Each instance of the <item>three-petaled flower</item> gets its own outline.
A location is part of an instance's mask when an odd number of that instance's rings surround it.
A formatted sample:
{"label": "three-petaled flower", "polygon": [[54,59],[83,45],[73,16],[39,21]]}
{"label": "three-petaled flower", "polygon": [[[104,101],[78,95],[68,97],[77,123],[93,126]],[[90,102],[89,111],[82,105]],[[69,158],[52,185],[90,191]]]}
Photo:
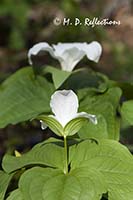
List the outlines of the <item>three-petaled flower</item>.
{"label": "three-petaled flower", "polygon": [[58,90],[60,91],[56,91],[51,97],[50,105],[51,109],[54,114],[54,115],[45,116],[41,116],[40,120],[42,124],[42,128],[44,129],[48,126],[57,134],[61,136],[74,135],[82,126],[84,121],[88,120],[87,119],[91,120],[94,124],[97,124],[97,119],[95,115],[89,114],[85,112],[82,112],[78,113],[78,107],[79,107],[77,95],[71,90]]}
{"label": "three-petaled flower", "polygon": [[59,43],[56,45],[52,45],[51,47],[48,43],[44,42],[39,43],[35,45],[30,49],[28,53],[29,63],[33,65],[31,57],[32,55],[36,55],[41,51],[45,51],[49,52],[51,56],[59,61],[61,65],[62,70],[67,71],[72,71],[79,61],[86,55],[88,59],[92,60],[90,61],[98,62],[102,52],[102,48],[100,44],[98,42],[94,41],[89,44],[84,42],[85,43]]}

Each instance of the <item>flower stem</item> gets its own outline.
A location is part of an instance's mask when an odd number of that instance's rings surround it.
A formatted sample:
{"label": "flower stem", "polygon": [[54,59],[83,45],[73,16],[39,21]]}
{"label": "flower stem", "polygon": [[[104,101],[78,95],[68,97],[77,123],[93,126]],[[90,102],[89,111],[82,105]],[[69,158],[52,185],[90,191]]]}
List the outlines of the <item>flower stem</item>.
{"label": "flower stem", "polygon": [[68,172],[68,155],[67,142],[66,136],[64,136],[64,173],[67,174]]}

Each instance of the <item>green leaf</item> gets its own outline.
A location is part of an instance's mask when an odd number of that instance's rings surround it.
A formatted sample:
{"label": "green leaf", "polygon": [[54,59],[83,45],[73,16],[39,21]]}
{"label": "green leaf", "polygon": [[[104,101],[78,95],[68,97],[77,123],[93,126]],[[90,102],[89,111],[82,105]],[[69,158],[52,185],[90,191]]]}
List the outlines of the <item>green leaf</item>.
{"label": "green leaf", "polygon": [[22,194],[20,190],[17,189],[12,192],[11,193],[6,200],[24,200],[22,196]]}
{"label": "green leaf", "polygon": [[62,125],[53,117],[51,116],[40,115],[42,116],[38,116],[37,119],[42,120],[44,124],[46,124],[53,132],[59,136],[63,136],[64,134]]}
{"label": "green leaf", "polygon": [[107,123],[104,117],[102,116],[104,115],[97,115],[97,119],[98,123],[96,125],[92,123],[86,123],[78,133],[78,134],[80,137],[80,138],[84,139],[89,138],[98,139],[102,139],[102,138],[106,139],[108,138]]}
{"label": "green leaf", "polygon": [[99,104],[99,106],[101,106],[106,102],[110,103],[115,109],[118,107],[122,93],[121,89],[117,87],[114,87],[112,88],[107,89],[104,93],[100,93],[96,91],[89,89],[91,88],[82,89],[78,91],[78,96],[81,104],[81,108],[87,105],[87,101],[88,102],[90,107],[92,106],[90,104],[96,103],[94,104]]}
{"label": "green leaf", "polygon": [[106,91],[108,87],[108,79],[105,75],[98,73],[95,72],[90,69],[81,67],[83,68],[77,69],[79,70],[74,70],[69,78],[70,79],[67,79],[63,85],[63,88],[71,89],[75,91],[80,90],[78,89],[88,88],[88,87],[97,92],[102,93]]}
{"label": "green leaf", "polygon": [[35,77],[32,68],[28,67],[19,70],[5,81],[3,83],[0,87],[0,128],[2,128],[8,125],[9,124],[14,124],[34,118],[40,114],[42,113],[46,113],[50,111],[49,103],[50,99],[51,96],[54,91],[54,86],[50,83],[44,78],[40,76]]}
{"label": "green leaf", "polygon": [[131,125],[133,125],[133,100],[129,100],[129,101],[124,102],[121,109],[121,113],[123,118],[124,119]]}
{"label": "green leaf", "polygon": [[42,143],[38,144],[32,148],[29,152],[24,154],[20,157],[17,157],[6,154],[3,159],[2,166],[4,170],[8,173],[15,171],[24,167],[28,167],[34,165],[41,165],[57,168],[64,170],[64,164],[63,166],[64,160],[64,149],[60,146],[57,145],[58,143],[57,141],[57,144],[55,143]]}
{"label": "green leaf", "polygon": [[111,200],[131,200],[133,197],[133,158],[132,156],[125,146],[122,145],[115,141],[109,140],[99,140],[98,143],[93,142],[89,140],[80,143],[76,146],[71,148],[70,154],[71,168],[73,170],[79,168],[80,168],[82,172],[82,168],[88,168],[93,171],[94,169],[96,177],[100,172],[104,177],[103,182],[106,182],[105,183],[108,194],[108,199]]}
{"label": "green leaf", "polygon": [[[119,140],[119,131],[120,133],[119,127],[119,123],[120,123],[117,116],[117,108],[118,108],[121,95],[121,89],[116,87],[112,88],[109,88],[106,92],[102,93],[101,94],[91,90],[88,87],[88,91],[87,89],[79,90],[78,97],[79,95],[80,103],[80,111],[84,111],[88,113],[93,114],[97,116],[101,115],[106,123],[99,125],[100,131],[101,133],[103,127],[103,134],[107,128],[107,131],[106,136],[107,134],[109,139]],[[90,134],[95,138],[97,134],[98,136],[99,129],[96,130],[96,126],[95,129],[96,133],[94,132]],[[89,137],[88,132],[92,131],[91,130],[91,127],[89,131],[89,128],[84,134],[84,136],[86,132],[86,137]],[[82,128],[80,131],[81,134],[79,135],[82,135]],[[94,137],[92,134],[94,133]]]}
{"label": "green leaf", "polygon": [[105,188],[102,182],[99,177],[103,178],[101,174],[100,173],[95,176],[95,172],[93,170],[93,172],[87,168],[82,169],[82,171],[79,169],[74,170],[70,173],[67,175],[63,174],[61,171],[52,169],[46,168],[35,167],[25,172],[20,179],[19,183],[19,187],[22,192],[24,199],[33,200],[39,199],[58,200],[88,200],[88,198],[91,200],[99,200],[101,197],[101,193],[105,192]]}
{"label": "green leaf", "polygon": [[[108,193],[108,200],[131,200],[133,197],[133,159],[130,153],[127,148],[115,141],[111,140],[99,140],[97,143],[92,140],[86,140],[70,147],[70,154],[69,158],[70,170],[68,174],[64,174],[62,170],[55,168],[34,167],[25,171],[20,178],[18,185],[18,189],[10,195],[16,195],[13,200],[22,199],[34,200],[38,199],[59,200],[101,200],[103,194]],[[57,160],[59,155],[53,153]],[[40,148],[42,145],[40,143]],[[48,144],[46,143],[44,146]]]}
{"label": "green leaf", "polygon": [[0,200],[4,200],[4,197],[9,184],[11,179],[12,178],[14,174],[7,174],[4,172],[0,170]]}
{"label": "green leaf", "polygon": [[55,68],[50,66],[49,66],[45,68],[44,67],[44,72],[49,73],[53,74],[52,75],[53,81],[56,89],[58,89],[65,81],[72,73],[73,72],[64,71],[60,69]]}

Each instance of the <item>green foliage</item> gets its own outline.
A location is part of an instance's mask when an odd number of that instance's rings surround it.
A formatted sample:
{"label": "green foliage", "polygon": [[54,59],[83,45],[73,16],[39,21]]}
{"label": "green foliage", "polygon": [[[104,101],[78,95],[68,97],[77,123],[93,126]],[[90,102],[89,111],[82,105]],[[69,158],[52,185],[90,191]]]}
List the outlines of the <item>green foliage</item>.
{"label": "green foliage", "polygon": [[[20,177],[17,190],[13,191],[7,199],[8,200],[38,199],[59,200],[71,200],[73,199],[86,200],[89,198],[91,200],[100,200],[103,194],[108,193],[108,199],[111,200],[117,199],[118,200],[131,200],[133,196],[133,160],[132,156],[128,150],[122,145],[115,141],[111,140],[98,140],[97,142],[90,140],[79,141],[78,144],[69,146],[69,159],[70,169],[68,174],[64,174],[63,169],[63,161],[64,157],[63,151],[62,142],[58,140],[54,142],[50,141],[45,143],[41,143],[37,145],[29,153],[25,154],[18,158],[11,156],[6,156],[3,162],[4,168],[9,172],[14,171],[27,166],[29,166],[32,168],[26,170]],[[29,161],[28,158],[36,161],[35,163]],[[36,160],[41,159],[41,163]],[[11,162],[11,165],[7,164]],[[37,165],[34,168],[33,165]],[[19,166],[18,168],[15,166]]]}
{"label": "green foliage", "polygon": [[64,126],[64,130],[65,136],[71,136],[77,133],[81,128],[81,126],[82,128],[84,124],[86,121],[90,121],[87,119],[82,117],[78,117],[74,119],[73,119],[67,123],[65,127]]}
{"label": "green foliage", "polygon": [[[98,125],[96,126],[92,124],[88,124],[81,129],[78,135],[82,138],[102,138],[100,137],[112,139],[119,140],[119,119],[117,115],[117,109],[119,105],[120,99],[122,93],[120,88],[116,87],[111,87],[113,88],[108,88],[105,92],[101,93],[89,88],[87,89],[82,89],[78,91],[78,95],[80,100],[80,110],[99,116],[98,119]],[[92,131],[87,131],[90,130]]]}
{"label": "green foliage", "polygon": [[63,70],[55,68],[56,67],[52,67],[48,66],[49,67],[44,68],[44,73],[51,73],[52,75],[54,85],[57,90],[64,82],[72,73],[72,72],[63,71]]}
{"label": "green foliage", "polygon": [[[64,134],[62,125],[53,117],[52,116],[48,116],[40,115],[42,116],[38,116],[37,119],[41,120],[45,127],[45,123],[46,125],[47,126],[53,131],[53,132],[59,136],[63,136]],[[43,124],[42,125],[43,127]]]}
{"label": "green foliage", "polygon": [[19,169],[30,166],[35,165],[39,165],[52,167],[62,169],[63,171],[63,163],[64,157],[63,148],[57,145],[58,144],[58,140],[55,140],[55,144],[51,142],[50,144],[48,141],[45,143],[36,144],[38,145],[34,146],[32,150],[25,154],[20,157],[17,157],[9,155],[8,154],[4,156],[2,165],[4,170],[8,173],[10,173]]}
{"label": "green foliage", "polygon": [[[2,83],[0,87],[0,128],[3,128],[10,124],[15,124],[29,120],[36,119],[43,120],[52,131],[57,134],[59,139],[51,139],[36,145],[28,152],[23,154],[19,157],[7,154],[3,157],[2,164],[3,171],[0,171],[0,200],[44,200],[99,200],[103,199],[114,200],[133,200],[133,158],[128,149],[118,142],[120,135],[120,122],[126,121],[129,125],[133,125],[133,84],[120,82],[111,81],[103,74],[84,69],[83,68],[72,72],[67,72],[48,66],[36,69],[28,67],[21,69]],[[22,49],[27,45],[42,38],[46,39],[52,43],[58,41],[77,41],[104,40],[103,45],[107,51],[107,58],[105,63],[111,62],[110,66],[120,66],[111,69],[113,77],[118,78],[122,77],[124,79],[128,77],[128,81],[132,81],[132,52],[124,45],[118,41],[113,45],[111,50],[115,59],[110,58],[110,47],[109,40],[103,27],[97,27],[93,28],[83,26],[59,26],[59,29],[54,25],[51,30],[51,25],[54,15],[54,11],[58,14],[63,7],[62,16],[68,16],[73,20],[79,11],[78,17],[84,20],[86,14],[91,19],[100,12],[102,8],[99,3],[99,10],[95,9],[96,2],[84,1],[82,5],[80,1],[70,0],[56,1],[48,0],[44,2],[43,0],[16,0],[1,0],[0,7],[0,15],[10,17],[9,34],[6,40],[8,48],[18,50]],[[87,122],[87,119],[79,118],[72,120],[63,128],[55,119],[50,117],[51,112],[49,104],[51,96],[56,89],[72,89],[78,94],[79,100],[79,111],[97,115],[98,125]],[[34,23],[32,29],[34,33],[29,34],[30,22],[28,16],[32,16],[32,10]],[[69,140],[65,147],[62,136],[68,136]],[[48,17],[42,14],[43,7],[49,11]],[[87,4],[94,11],[88,15]],[[54,2],[59,3],[59,9],[53,6]],[[47,6],[46,2],[51,3],[52,9]],[[89,64],[92,68],[96,69],[90,60]],[[17,182],[14,188],[14,178],[16,178]],[[125,100],[121,106],[121,98]],[[65,170],[67,164],[68,174]],[[37,10],[37,15],[33,12]],[[5,63],[4,58],[1,62]],[[108,38],[105,42],[105,36]],[[88,28],[89,28],[89,38],[88,35]],[[50,35],[53,31],[54,35]],[[103,67],[105,68],[103,61]]]}
{"label": "green foliage", "polygon": [[[36,118],[42,121],[43,121],[45,127],[45,124],[56,134],[59,136],[71,136],[77,133],[81,128],[84,124],[84,122],[88,121],[88,119],[82,117],[78,117],[71,120],[65,125],[65,127],[62,126],[54,117],[49,115],[50,116],[48,116],[41,115]],[[43,124],[42,125],[43,127]]]}
{"label": "green foliage", "polygon": [[128,100],[130,101],[125,101],[122,106],[121,111],[122,116],[124,120],[125,120],[131,125],[133,125],[133,100]]}
{"label": "green foliage", "polygon": [[[16,157],[12,155],[6,154],[2,161],[2,165],[3,171],[0,172],[0,177],[1,181],[0,188],[0,200],[34,200],[38,199],[59,200],[100,200],[103,198],[110,200],[131,200],[133,197],[133,160],[132,156],[126,147],[118,143],[120,130],[120,118],[127,120],[129,124],[133,125],[133,104],[132,100],[124,102],[120,109],[120,99],[122,95],[123,86],[115,82],[111,81],[105,76],[99,73],[95,73],[82,69],[68,73],[52,67],[46,66],[36,73],[34,69],[28,67],[21,69],[6,80],[0,85],[0,127],[4,127],[10,124],[16,124],[25,121],[35,119],[42,120],[54,133],[58,135],[59,139],[52,138],[36,145],[28,152]],[[55,118],[50,115],[51,111],[49,105],[51,96],[57,88],[73,89],[77,92],[79,100],[79,112],[85,112],[96,115],[98,122],[97,126],[87,122],[88,119],[80,117],[74,118],[63,127]],[[12,183],[12,177],[16,178],[17,182],[15,188]],[[48,76],[48,72],[52,75],[52,79]],[[120,110],[121,115],[117,116]],[[69,143],[66,142],[69,136]]]}
{"label": "green foliage", "polygon": [[92,89],[96,92],[102,93],[106,91],[108,87],[109,82],[108,78],[104,75],[100,73],[95,72],[92,70],[84,68],[79,68],[81,69],[75,70],[73,71],[71,75],[65,82],[61,87],[61,88],[72,89],[76,91],[77,91],[84,88],[85,89],[84,92],[82,91],[83,94],[86,93],[87,88],[91,88]]}
{"label": "green foliage", "polygon": [[82,168],[88,168],[93,171],[94,169],[95,173],[95,174],[99,173],[104,177],[100,177],[104,183],[108,193],[109,200],[115,200],[113,199],[120,200],[129,200],[133,198],[133,160],[132,156],[128,151],[123,145],[121,145],[115,141],[107,140],[101,140],[97,142],[99,143],[92,143],[89,141],[84,141],[74,148],[71,149],[72,153],[71,161],[72,163],[71,168],[72,166],[72,170],[75,169],[80,168],[82,171]]}
{"label": "green foliage", "polygon": [[15,200],[15,199],[19,200],[23,200],[21,192],[17,189],[16,190],[15,189],[7,199],[8,200]]}
{"label": "green foliage", "polygon": [[80,138],[91,138],[95,139],[102,138],[107,139],[108,137],[108,133],[106,119],[102,116],[104,115],[97,115],[97,119],[98,121],[97,125],[96,125],[92,123],[86,123],[79,132],[78,135],[79,133]]}
{"label": "green foliage", "polygon": [[54,90],[54,86],[50,83],[44,78],[40,76],[35,76],[33,72],[32,68],[28,67],[26,68],[20,69],[20,70],[6,80],[0,87],[0,111],[1,109],[0,116],[0,127],[2,128],[8,125],[9,124],[15,124],[24,121],[30,120],[38,115],[42,113],[46,113],[50,112],[49,104],[50,98]]}
{"label": "green foliage", "polygon": [[[91,179],[87,179],[87,175],[89,178],[89,173],[90,171],[85,170],[81,171],[80,169],[73,171],[68,175],[64,175],[61,171],[57,170],[49,169],[37,168],[33,168],[25,173],[20,180],[19,185],[25,199],[47,199],[56,200],[56,199],[60,200],[64,200],[71,199],[69,200],[76,199],[85,199],[89,198],[87,196],[93,200],[94,199],[98,199],[100,193],[105,191],[104,185],[99,181],[95,181],[95,185],[98,189],[95,191],[93,187],[91,189]],[[35,178],[39,185],[33,184],[35,185],[29,183],[33,182],[36,183],[34,182]],[[93,173],[91,173],[91,177],[95,180],[97,179]],[[36,193],[35,191],[38,187],[39,186],[39,191]],[[88,190],[89,185],[90,186],[90,190]],[[32,188],[31,190],[29,189]],[[32,193],[33,195],[30,194]]]}
{"label": "green foliage", "polygon": [[13,176],[13,174],[8,174],[3,171],[0,170],[0,199],[3,200],[7,189],[10,181]]}

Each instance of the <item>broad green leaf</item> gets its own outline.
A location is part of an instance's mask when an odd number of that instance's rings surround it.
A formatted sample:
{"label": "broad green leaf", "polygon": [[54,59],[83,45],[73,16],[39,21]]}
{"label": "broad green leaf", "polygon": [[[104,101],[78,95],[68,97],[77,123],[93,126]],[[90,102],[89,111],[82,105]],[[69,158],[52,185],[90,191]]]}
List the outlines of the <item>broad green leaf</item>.
{"label": "broad green leaf", "polygon": [[63,70],[55,68],[53,67],[49,66],[45,68],[44,67],[44,72],[49,73],[53,74],[52,75],[53,81],[56,89],[58,89],[65,81],[72,73],[72,72],[63,71]]}
{"label": "broad green leaf", "polygon": [[38,115],[42,113],[45,113],[50,112],[49,102],[51,96],[54,91],[54,89],[53,85],[49,83],[46,79],[40,76],[35,77],[32,68],[28,67],[19,70],[5,81],[3,83],[0,87],[0,127],[2,128],[9,124],[14,124],[34,118]]}
{"label": "broad green leaf", "polygon": [[122,93],[121,89],[117,87],[115,87],[107,89],[104,93],[100,93],[96,91],[89,89],[91,88],[82,89],[78,91],[78,95],[79,99],[82,104],[81,105],[80,104],[81,108],[85,106],[86,104],[87,106],[87,101],[90,107],[90,104],[94,103],[96,103],[94,104],[99,103],[99,106],[101,106],[106,102],[111,103],[112,105],[115,109],[117,108],[120,101],[120,98]]}
{"label": "broad green leaf", "polygon": [[61,146],[60,147],[58,142],[57,141],[57,145],[55,141],[55,143],[42,143],[38,144],[32,148],[29,152],[24,154],[20,157],[17,157],[6,154],[3,159],[2,166],[4,170],[8,173],[22,168],[34,165],[41,165],[57,168],[64,170],[64,164],[63,166],[64,160],[64,150]]}
{"label": "broad green leaf", "polygon": [[109,140],[99,140],[98,143],[90,141],[91,140],[87,140],[85,141],[80,143],[76,146],[71,148],[70,158],[71,164],[71,169],[73,170],[79,168],[81,168],[82,172],[82,168],[89,167],[88,168],[93,171],[94,170],[96,175],[98,174],[96,173],[101,173],[104,177],[108,193],[109,199],[110,200],[131,200],[133,197],[133,158],[129,151],[128,152],[127,148],[115,141]]}
{"label": "broad green leaf", "polygon": [[12,178],[14,174],[8,174],[0,170],[0,200],[4,200],[4,197],[9,184],[11,179],[12,179]]}
{"label": "broad green leaf", "polygon": [[20,179],[19,183],[19,187],[22,192],[24,199],[33,200],[39,199],[56,200],[89,200],[87,199],[94,200],[98,200],[102,197],[101,196],[106,190],[102,180],[103,180],[103,177],[101,173],[97,173],[97,177],[95,174],[95,171],[89,170],[88,168],[80,169],[80,168],[72,171],[68,174],[66,175],[64,174],[59,170],[52,169],[46,168],[35,167],[25,172]]}
{"label": "broad green leaf", "polygon": [[[103,103],[105,104],[100,105],[99,103],[93,104],[91,108],[90,107],[89,105],[88,107],[88,111],[84,109],[84,111],[92,114],[96,115],[96,117],[100,115],[103,116],[104,120],[107,123],[96,125],[97,126],[99,126],[100,130],[100,132],[98,128],[96,135],[95,132],[91,132],[91,134],[94,134],[94,139],[98,133],[103,132],[102,135],[103,135],[103,134],[107,129],[107,133],[105,133],[106,137],[108,134],[108,139],[112,139],[119,140],[119,131],[117,127],[118,126],[117,121],[119,124],[116,114],[116,112],[113,107],[112,104],[111,104],[107,102]],[[88,132],[92,130],[86,129],[86,132],[85,132],[89,137]],[[83,132],[81,128],[80,133],[82,133]],[[100,121],[97,122],[100,123]],[[95,127],[96,130],[97,127]],[[101,135],[101,139],[102,137]]]}
{"label": "broad green leaf", "polygon": [[78,133],[78,134],[80,137],[80,138],[84,139],[89,138],[98,139],[102,139],[102,138],[106,139],[108,138],[107,123],[105,119],[102,115],[97,115],[97,119],[98,123],[96,125],[92,123],[86,123]]}
{"label": "broad green leaf", "polygon": [[123,118],[124,119],[131,125],[133,125],[133,100],[129,100],[129,101],[124,102],[121,109],[121,113]]}
{"label": "broad green leaf", "polygon": [[24,200],[22,194],[20,190],[17,189],[12,192],[11,193],[6,200]]}
{"label": "broad green leaf", "polygon": [[98,73],[95,72],[90,69],[81,67],[83,68],[77,69],[79,70],[74,70],[70,77],[64,83],[62,88],[72,89],[72,90],[76,91],[80,89],[91,88],[91,89],[100,93],[101,93],[105,92],[108,87],[108,79],[105,75]]}
{"label": "broad green leaf", "polygon": [[[12,195],[18,195],[18,199],[22,199],[34,200],[38,199],[59,200],[101,200],[103,194],[108,193],[108,200],[131,200],[133,197],[133,158],[127,148],[115,141],[111,140],[99,140],[97,143],[92,140],[86,140],[70,147],[70,171],[68,174],[64,174],[62,170],[55,168],[56,169],[50,168],[34,167],[24,172],[21,177],[19,181],[18,188]],[[43,145],[39,143],[40,147]],[[18,200],[14,198],[13,200]]]}
{"label": "broad green leaf", "polygon": [[[109,88],[106,92],[102,93],[101,94],[96,92],[89,89],[87,90],[88,89],[79,90],[78,97],[79,95],[80,103],[80,111],[84,111],[88,113],[94,114],[97,116],[102,115],[102,116],[106,122],[106,124],[100,126],[100,129],[104,128],[103,129],[103,133],[107,127],[107,134],[109,139],[119,140],[119,123],[120,123],[117,116],[117,108],[119,105],[120,98],[121,94],[121,89],[116,87],[113,88]],[[86,134],[88,134],[89,130],[86,129]],[[94,138],[98,133],[97,131],[96,135],[94,131]],[[82,128],[80,132],[82,133]],[[102,131],[101,129],[100,132]]]}

